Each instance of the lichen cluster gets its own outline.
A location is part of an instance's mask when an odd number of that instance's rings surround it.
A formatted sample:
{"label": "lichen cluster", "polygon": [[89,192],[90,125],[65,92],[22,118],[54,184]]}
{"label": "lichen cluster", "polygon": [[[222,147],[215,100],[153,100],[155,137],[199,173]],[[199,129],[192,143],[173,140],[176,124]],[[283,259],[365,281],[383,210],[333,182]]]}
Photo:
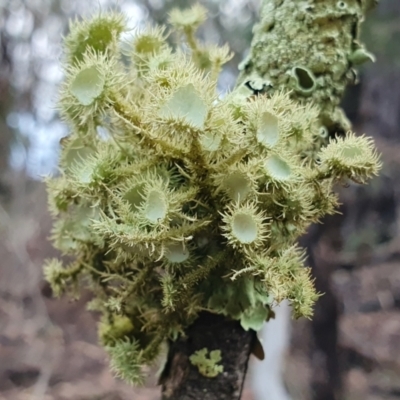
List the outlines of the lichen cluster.
{"label": "lichen cluster", "polygon": [[118,375],[132,383],[141,382],[141,366],[154,362],[164,342],[176,339],[203,309],[239,320],[245,329],[259,329],[269,315],[270,307],[284,299],[291,301],[295,317],[311,316],[313,304],[317,297],[308,268],[303,267],[304,253],[295,243],[309,225],[334,212],[338,200],[331,188],[335,182],[364,182],[379,171],[379,162],[371,140],[350,134],[326,145],[325,132],[321,127],[316,106],[298,104],[286,93],[277,91],[272,97],[254,96],[243,84],[221,99],[216,90],[218,74],[230,55],[228,48],[204,45],[195,38],[195,31],[205,18],[205,10],[198,6],[183,12],[173,11],[170,20],[178,45],[170,46],[170,34],[165,27],[146,28],[121,41],[121,35],[128,31],[124,16],[117,14],[101,14],[80,23],[73,23],[65,47],[65,79],[60,91],[59,110],[70,129],[70,135],[61,141],[60,174],[47,180],[50,208],[55,218],[53,244],[68,258],[47,260],[45,274],[56,295],[68,292],[77,296],[81,287],[89,288],[94,296],[89,307],[102,313],[98,336],[111,354],[111,365]]}

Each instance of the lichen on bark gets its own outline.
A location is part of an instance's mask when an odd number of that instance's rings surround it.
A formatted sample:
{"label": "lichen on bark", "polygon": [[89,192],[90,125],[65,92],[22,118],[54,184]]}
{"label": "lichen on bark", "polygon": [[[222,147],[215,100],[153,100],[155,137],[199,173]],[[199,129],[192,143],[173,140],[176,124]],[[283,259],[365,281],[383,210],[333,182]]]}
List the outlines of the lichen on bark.
{"label": "lichen on bark", "polygon": [[350,128],[350,123],[339,106],[347,85],[356,83],[357,79],[356,65],[373,59],[360,42],[359,37],[360,28],[366,12],[371,6],[371,2],[364,0],[343,0],[339,1],[329,0],[265,0],[262,5],[259,22],[254,28],[254,36],[249,55],[240,66],[241,72],[238,83],[247,85],[257,92],[270,94],[278,90],[292,90],[291,97],[298,101],[312,102],[320,108],[320,122],[331,134],[347,132]]}
{"label": "lichen on bark", "polygon": [[[116,14],[100,15],[73,26],[66,40],[65,80],[61,88],[59,108],[72,133],[62,141],[59,176],[48,180],[50,208],[56,220],[53,232],[54,245],[70,258],[66,266],[58,260],[48,260],[44,272],[56,294],[71,291],[76,295],[82,286],[90,288],[95,295],[90,307],[103,315],[98,335],[111,356],[111,366],[118,376],[133,384],[143,381],[142,367],[156,362],[163,343],[168,343],[170,350],[162,378],[164,398],[191,399],[194,393],[208,392],[208,399],[239,398],[250,352],[255,342],[255,333],[272,314],[271,307],[285,299],[290,301],[295,317],[310,317],[317,294],[308,268],[304,267],[304,251],[298,247],[297,240],[311,224],[334,212],[338,201],[333,189],[334,182],[354,181],[363,183],[376,174],[381,166],[371,139],[350,134],[326,143],[323,127],[346,126],[337,106],[345,85],[339,78],[347,74],[345,45],[354,46],[354,23],[358,21],[355,4],[351,11],[325,9],[323,1],[314,3],[265,0],[261,22],[257,27],[250,57],[243,69],[239,87],[222,99],[216,91],[218,72],[230,56],[229,49],[199,42],[193,33],[205,17],[204,8],[196,6],[185,12],[173,11],[170,20],[179,38],[177,48],[170,47],[165,27],[148,28],[135,34],[121,51],[120,35],[127,30],[125,17]],[[224,372],[215,377],[212,384],[188,361],[191,354],[204,348],[222,351]],[[332,37],[338,36],[337,62],[330,65],[337,73],[328,70],[329,51],[323,48],[319,73],[305,54],[321,44],[316,26],[327,28]],[[300,33],[310,42],[300,52],[291,45]]]}

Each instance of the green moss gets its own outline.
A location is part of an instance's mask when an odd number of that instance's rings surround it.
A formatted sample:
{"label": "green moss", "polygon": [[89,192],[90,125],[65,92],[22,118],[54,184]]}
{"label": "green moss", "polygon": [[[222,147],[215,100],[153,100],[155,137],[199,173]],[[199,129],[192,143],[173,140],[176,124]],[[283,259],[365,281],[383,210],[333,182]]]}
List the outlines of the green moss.
{"label": "green moss", "polygon": [[103,346],[110,346],[114,345],[117,341],[128,337],[132,334],[133,330],[133,325],[130,319],[124,316],[115,315],[112,319],[112,321],[108,321],[104,316],[102,320],[99,324],[98,332],[99,338]]}

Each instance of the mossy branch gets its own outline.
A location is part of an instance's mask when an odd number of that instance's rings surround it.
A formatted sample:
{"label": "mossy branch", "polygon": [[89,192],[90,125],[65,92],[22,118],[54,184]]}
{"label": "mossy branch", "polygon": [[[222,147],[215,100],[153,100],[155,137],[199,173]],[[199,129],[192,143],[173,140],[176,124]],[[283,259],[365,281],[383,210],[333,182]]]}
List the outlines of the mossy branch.
{"label": "mossy branch", "polygon": [[[70,129],[70,135],[62,140],[59,177],[47,180],[50,207],[55,219],[53,238],[55,247],[76,260],[66,269],[54,259],[46,265],[46,276],[58,295],[71,286],[89,286],[95,296],[92,306],[103,313],[100,335],[112,358],[112,366],[119,376],[135,384],[142,382],[141,366],[151,364],[160,352],[162,342],[182,340],[182,335],[201,313],[207,321],[214,314],[218,325],[226,318],[234,320],[237,336],[246,342],[247,356],[234,352],[241,370],[246,366],[252,335],[271,315],[271,307],[286,298],[292,303],[295,317],[310,317],[317,295],[296,241],[312,223],[319,221],[323,215],[334,212],[337,200],[332,188],[336,182],[354,181],[362,184],[378,173],[380,163],[371,139],[346,132],[348,124],[337,106],[356,63],[368,57],[357,41],[357,31],[362,15],[362,2],[350,0],[334,3],[321,0],[313,3],[287,0],[265,0],[249,58],[243,65],[240,83],[234,91],[221,99],[216,91],[217,74],[230,56],[227,46],[219,47],[198,42],[195,31],[206,15],[201,6],[171,13],[171,22],[179,37],[177,49],[168,45],[166,27],[145,28],[121,47],[121,34],[127,29],[125,18],[118,14],[99,14],[88,20],[73,24],[65,42],[65,79],[60,90],[59,110]],[[327,140],[327,130],[343,135]],[[243,379],[235,389],[239,397]]]}

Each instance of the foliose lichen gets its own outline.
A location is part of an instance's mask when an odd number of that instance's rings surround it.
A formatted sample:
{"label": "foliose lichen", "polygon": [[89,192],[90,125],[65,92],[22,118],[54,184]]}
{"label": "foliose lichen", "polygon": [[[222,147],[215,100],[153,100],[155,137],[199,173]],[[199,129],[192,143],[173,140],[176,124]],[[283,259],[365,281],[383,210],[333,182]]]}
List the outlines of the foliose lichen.
{"label": "foliose lichen", "polygon": [[221,351],[219,350],[214,350],[209,352],[208,348],[204,348],[197,351],[189,357],[190,362],[197,367],[200,373],[204,376],[209,378],[213,378],[217,376],[224,371],[223,365],[217,364],[222,360]]}

